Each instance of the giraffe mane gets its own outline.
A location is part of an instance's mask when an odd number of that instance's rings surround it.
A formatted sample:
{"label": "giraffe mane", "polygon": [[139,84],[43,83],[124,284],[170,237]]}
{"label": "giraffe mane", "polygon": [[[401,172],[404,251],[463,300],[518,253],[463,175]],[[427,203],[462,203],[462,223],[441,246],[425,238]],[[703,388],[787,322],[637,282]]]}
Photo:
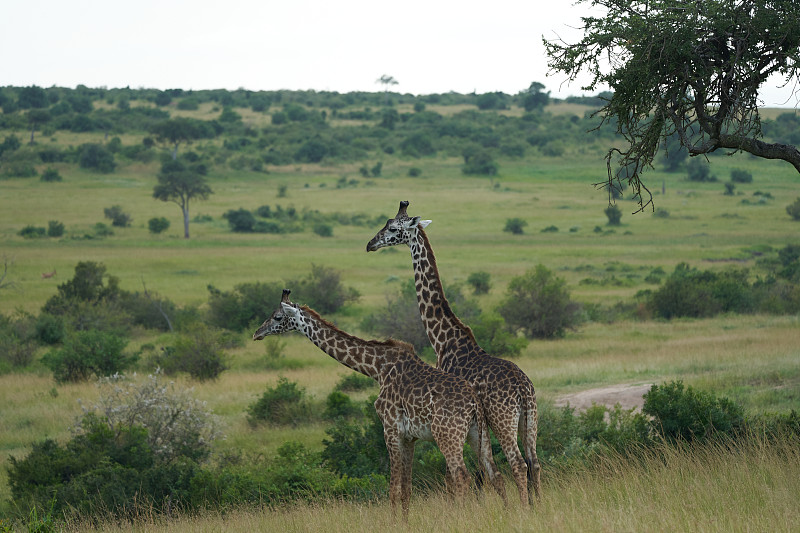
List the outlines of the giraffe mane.
{"label": "giraffe mane", "polygon": [[413,345],[403,341],[391,338],[382,341],[373,339],[367,340],[348,333],[342,330],[332,323],[324,318],[317,312],[311,308],[305,305],[301,305],[300,309],[307,313],[327,327],[337,332],[343,336],[359,344],[367,346],[384,347],[393,347],[416,354]]}
{"label": "giraffe mane", "polygon": [[[442,291],[442,301],[443,313],[451,318],[455,324],[466,332],[469,338],[474,344],[478,344],[470,327],[467,325],[453,312],[448,300],[444,294],[444,288],[441,282],[441,276],[439,272],[435,257],[435,254],[431,253],[428,258]],[[421,227],[417,229],[421,236],[426,247],[432,251],[433,249],[425,232]]]}

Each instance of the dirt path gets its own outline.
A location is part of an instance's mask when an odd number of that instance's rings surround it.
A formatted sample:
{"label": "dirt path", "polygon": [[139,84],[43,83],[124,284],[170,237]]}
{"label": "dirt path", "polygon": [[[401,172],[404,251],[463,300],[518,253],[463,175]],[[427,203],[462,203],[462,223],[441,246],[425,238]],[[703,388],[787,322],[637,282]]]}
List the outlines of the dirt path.
{"label": "dirt path", "polygon": [[590,389],[556,398],[555,405],[559,407],[569,405],[579,412],[591,407],[592,403],[604,405],[610,408],[619,403],[623,409],[636,408],[640,410],[644,402],[643,395],[649,391],[653,384],[620,384],[612,386]]}

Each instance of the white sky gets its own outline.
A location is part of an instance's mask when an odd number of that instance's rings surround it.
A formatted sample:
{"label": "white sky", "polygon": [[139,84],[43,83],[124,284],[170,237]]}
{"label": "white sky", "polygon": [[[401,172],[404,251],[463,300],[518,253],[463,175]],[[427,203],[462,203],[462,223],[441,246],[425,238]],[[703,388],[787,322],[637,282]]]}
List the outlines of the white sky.
{"label": "white sky", "polygon": [[[571,0],[492,0],[404,0],[396,2],[369,0],[226,0],[137,0],[126,2],[111,0],[10,0],[0,10],[0,86],[64,86],[154,88],[279,90],[382,91],[376,80],[385,73],[400,82],[390,90],[412,94],[489,92],[500,91],[513,95],[538,80],[555,97],[584,94],[578,82],[567,85],[563,74],[549,76],[542,36],[552,39],[558,34],[572,43],[580,39],[580,17],[588,13],[586,4],[572,5]],[[761,91],[766,107],[795,107],[799,97],[790,97],[792,87],[780,90],[780,79]]]}

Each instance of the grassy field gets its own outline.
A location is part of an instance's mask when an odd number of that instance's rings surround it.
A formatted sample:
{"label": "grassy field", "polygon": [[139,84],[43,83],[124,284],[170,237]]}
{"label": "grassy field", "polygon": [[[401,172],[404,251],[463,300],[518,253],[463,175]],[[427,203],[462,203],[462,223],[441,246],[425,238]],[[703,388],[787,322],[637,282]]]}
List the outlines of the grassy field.
{"label": "grassy field", "polygon": [[[362,297],[333,318],[343,329],[358,334],[361,320],[412,274],[407,249],[390,249],[367,255],[364,247],[380,226],[336,226],[332,238],[310,232],[279,235],[231,233],[222,215],[226,210],[267,205],[391,218],[402,200],[410,200],[409,213],[434,221],[427,230],[445,283],[459,283],[478,270],[491,273],[492,291],[478,298],[482,309],[492,309],[504,296],[508,280],[541,263],[565,279],[575,301],[608,305],[631,300],[638,291],[655,287],[643,279],[657,266],[669,273],[681,261],[702,269],[749,267],[753,276],[764,274],[755,262],[766,251],[798,242],[798,226],[784,210],[800,193],[797,174],[789,165],[742,156],[711,158],[719,183],[688,183],[684,175],[650,171],[647,183],[664,218],[647,211],[633,216],[637,204],[622,199],[622,226],[606,226],[607,196],[591,185],[606,177],[601,151],[577,146],[567,157],[501,161],[501,173],[493,179],[461,176],[460,160],[441,157],[424,160],[387,159],[380,178],[362,179],[356,165],[278,167],[263,173],[225,171],[208,176],[214,193],[207,201],[191,204],[191,215],[210,215],[212,221],[191,223],[191,240],[183,239],[179,208],[151,198],[158,166],[139,164],[103,176],[56,165],[65,181],[47,184],[35,178],[0,180],[0,257],[6,258],[13,288],[0,291],[0,312],[38,312],[59,284],[71,279],[77,261],[101,261],[127,291],[140,291],[143,285],[181,305],[203,305],[208,299],[208,284],[228,291],[241,282],[296,280],[316,264],[341,270],[343,283],[358,290]],[[800,409],[800,318],[755,315],[661,322],[590,323],[556,341],[533,341],[516,361],[534,381],[541,402],[552,402],[561,394],[617,383],[658,383],[674,379],[735,399],[750,413]],[[505,513],[492,498],[480,505],[479,531],[550,529],[559,531],[696,529],[712,531],[763,530],[768,516],[785,520],[770,529],[796,531],[800,518],[785,494],[798,494],[797,447],[758,455],[756,464],[737,455],[748,451],[708,452],[683,464],[675,457],[662,473],[655,466],[625,467],[619,477],[615,466],[558,480],[543,475],[548,498],[533,514],[515,508]],[[227,438],[217,443],[217,451],[236,450],[271,455],[285,440],[298,440],[320,450],[325,427],[319,424],[297,429],[249,428],[244,409],[281,375],[298,382],[319,402],[348,370],[325,356],[304,338],[287,336],[286,356],[303,362],[297,369],[267,370],[260,366],[265,354],[263,343],[250,342],[230,352],[230,369],[215,382],[195,383],[179,377],[178,384],[191,387],[221,418]],[[0,376],[0,501],[8,500],[7,457],[24,457],[32,443],[49,436],[65,442],[82,401],[90,404],[98,394],[93,384],[55,385],[48,372],[33,371]],[[176,531],[229,529],[307,531],[395,529],[387,504],[365,505],[333,504],[324,508],[292,507],[278,512],[245,510],[223,517],[213,515],[118,530]],[[414,530],[464,530],[467,514],[452,508],[440,514],[441,499],[416,499],[409,527]],[[102,239],[83,238],[114,204],[133,216],[133,225]],[[16,234],[26,225],[46,226],[50,219],[66,224],[63,238],[26,240]],[[737,185],[735,195],[725,197],[723,183],[735,168],[751,171],[754,183]],[[59,135],[41,142],[76,144],[99,141],[96,134]],[[147,219],[164,216],[173,224],[165,234],[154,236],[147,231]],[[506,219],[519,216],[528,223],[523,236],[502,232]],[[158,336],[139,331],[130,346],[161,342]],[[735,493],[757,494],[757,487],[770,489],[745,507]],[[424,169],[421,178],[407,177],[410,165]],[[358,184],[336,188],[341,177],[358,180]],[[714,492],[718,499],[700,499],[696,495]],[[58,275],[44,280],[41,273],[55,271]],[[287,186],[285,198],[277,195],[281,185]],[[664,482],[665,493],[650,489]],[[792,470],[783,463],[793,453]],[[750,485],[740,486],[747,472]]]}

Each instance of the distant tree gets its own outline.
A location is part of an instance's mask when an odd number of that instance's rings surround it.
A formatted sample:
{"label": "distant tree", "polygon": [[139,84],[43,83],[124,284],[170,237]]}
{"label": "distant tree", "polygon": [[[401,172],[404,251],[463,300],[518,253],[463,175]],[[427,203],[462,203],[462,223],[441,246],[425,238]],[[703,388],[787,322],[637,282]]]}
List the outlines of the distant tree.
{"label": "distant tree", "polygon": [[172,159],[176,161],[179,144],[183,142],[188,143],[196,139],[206,136],[204,132],[198,127],[197,121],[184,118],[175,118],[166,120],[155,125],[149,131],[155,135],[158,142],[166,143],[172,145]]}
{"label": "distant tree", "polygon": [[617,205],[609,205],[604,211],[608,219],[608,225],[617,226],[621,224],[622,213],[620,209]]}
{"label": "distant tree", "polygon": [[397,85],[400,83],[391,76],[384,74],[375,82],[382,84],[384,87],[385,101],[385,105],[388,105],[388,90],[390,86]]}
{"label": "distant tree", "polygon": [[774,74],[782,76],[786,86],[800,89],[800,3],[795,0],[705,0],[699,3],[680,0],[589,0],[591,5],[602,9],[602,15],[582,17],[583,39],[574,44],[558,39],[544,42],[551,70],[563,73],[572,81],[586,71],[592,78],[582,89],[592,90],[607,84],[612,90],[611,97],[599,111],[600,125],[613,124],[628,144],[623,148],[612,147],[606,154],[608,186],[617,179],[611,167],[634,164],[635,171],[627,180],[639,200],[640,209],[652,204],[652,196],[640,178],[640,173],[650,166],[664,139],[676,134],[690,155],[708,154],[719,149],[748,152],[754,156],[787,161],[800,172],[800,150],[790,144],[768,143],[761,140],[760,101],[759,92],[766,79]]}
{"label": "distant tree", "polygon": [[46,91],[42,88],[35,85],[21,88],[18,94],[17,105],[22,109],[41,109],[49,106],[49,102]]}
{"label": "distant tree", "polygon": [[113,172],[116,166],[113,155],[104,145],[93,143],[89,143],[82,145],[79,149],[79,164],[81,168],[93,170],[102,173],[109,173]]}
{"label": "distant tree", "polygon": [[34,144],[34,134],[37,127],[47,123],[51,120],[51,116],[50,112],[44,109],[32,109],[27,112],[26,116],[31,129],[30,130],[30,144]]}
{"label": "distant tree", "polygon": [[170,201],[176,203],[182,210],[184,222],[184,237],[189,240],[189,204],[192,199],[205,200],[213,192],[204,177],[204,167],[198,166],[188,166],[181,161],[173,160],[164,163],[158,175],[158,182],[153,191],[153,197],[162,201]]}
{"label": "distant tree", "polygon": [[793,220],[800,221],[800,196],[791,204],[786,206],[786,210],[789,215]]}
{"label": "distant tree", "polygon": [[[665,151],[663,158],[664,165],[667,172],[676,172],[688,157],[688,152],[685,147],[681,144],[680,138],[676,133],[666,138],[664,144]],[[629,178],[629,176],[620,176],[620,178]]]}
{"label": "distant tree", "polygon": [[545,87],[542,83],[536,82],[532,82],[527,90],[520,92],[522,106],[527,112],[531,112],[535,110],[542,110],[549,102],[549,96],[550,92],[541,92]]}

